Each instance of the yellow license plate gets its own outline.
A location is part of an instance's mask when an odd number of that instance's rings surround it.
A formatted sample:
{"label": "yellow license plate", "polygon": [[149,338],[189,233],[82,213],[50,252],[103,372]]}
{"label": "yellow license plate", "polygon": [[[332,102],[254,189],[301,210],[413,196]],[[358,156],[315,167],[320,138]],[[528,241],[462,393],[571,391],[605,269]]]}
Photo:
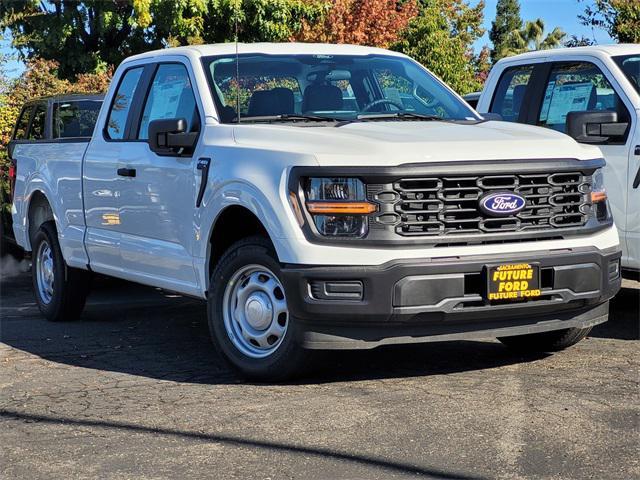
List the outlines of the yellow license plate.
{"label": "yellow license plate", "polygon": [[524,263],[520,264],[507,264],[487,267],[487,280],[488,284],[487,293],[487,298],[489,301],[512,300],[520,300],[537,297],[541,296],[540,285],[539,265]]}

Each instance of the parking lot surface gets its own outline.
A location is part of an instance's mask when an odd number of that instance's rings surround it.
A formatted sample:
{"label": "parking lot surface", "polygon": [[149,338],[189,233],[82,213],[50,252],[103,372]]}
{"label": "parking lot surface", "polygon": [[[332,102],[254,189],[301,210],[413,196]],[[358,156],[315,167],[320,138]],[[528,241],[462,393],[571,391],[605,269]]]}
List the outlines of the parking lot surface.
{"label": "parking lot surface", "polygon": [[98,280],[81,322],[52,324],[43,320],[34,304],[28,273],[7,278],[5,274],[0,285],[0,478],[155,478],[352,479],[391,478],[484,479],[555,478],[640,479],[639,283],[627,281],[612,305],[611,321],[594,329],[590,337],[571,349],[552,355],[515,355],[495,341],[459,342],[392,347],[362,352],[339,352],[326,355],[314,375],[288,385],[247,384],[237,377],[214,352],[209,341],[203,303],[135,285],[108,280]]}

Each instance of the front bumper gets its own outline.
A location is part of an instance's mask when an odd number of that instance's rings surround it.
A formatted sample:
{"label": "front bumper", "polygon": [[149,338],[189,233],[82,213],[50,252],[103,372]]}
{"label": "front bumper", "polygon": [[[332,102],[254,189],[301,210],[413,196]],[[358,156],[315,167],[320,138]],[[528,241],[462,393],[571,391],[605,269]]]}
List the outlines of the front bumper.
{"label": "front bumper", "polygon": [[[453,257],[430,260],[401,260],[378,266],[315,266],[285,265],[282,274],[290,314],[300,323],[305,347],[318,349],[355,348],[372,348],[383,344],[406,343],[519,335],[575,327],[582,328],[607,321],[609,299],[616,294],[621,285],[619,249],[600,250],[594,247],[487,256]],[[484,297],[485,282],[483,273],[486,265],[500,263],[533,263],[540,265],[542,296],[525,302],[505,304],[489,304]]]}

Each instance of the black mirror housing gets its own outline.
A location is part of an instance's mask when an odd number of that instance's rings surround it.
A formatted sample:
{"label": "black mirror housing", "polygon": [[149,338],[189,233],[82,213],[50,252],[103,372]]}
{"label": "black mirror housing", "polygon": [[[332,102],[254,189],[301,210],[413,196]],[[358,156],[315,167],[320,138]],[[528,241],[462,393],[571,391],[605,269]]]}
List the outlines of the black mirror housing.
{"label": "black mirror housing", "polygon": [[151,121],[148,128],[149,140],[149,145],[150,149],[159,155],[172,156],[192,153],[198,138],[198,132],[187,132],[187,121],[183,118],[174,118],[172,119],[160,119]]}
{"label": "black mirror housing", "polygon": [[617,113],[609,111],[584,111],[582,112],[569,112],[567,115],[567,134],[580,143],[599,144],[608,142],[613,138],[621,138],[625,136],[629,124],[625,122],[619,122]]}

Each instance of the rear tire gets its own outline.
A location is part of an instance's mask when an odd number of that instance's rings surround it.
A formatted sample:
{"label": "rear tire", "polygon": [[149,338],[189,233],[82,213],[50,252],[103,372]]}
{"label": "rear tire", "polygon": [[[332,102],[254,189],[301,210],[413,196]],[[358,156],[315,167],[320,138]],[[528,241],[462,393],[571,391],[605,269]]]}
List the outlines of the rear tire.
{"label": "rear tire", "polygon": [[280,277],[281,273],[280,265],[271,242],[263,237],[250,237],[234,244],[225,252],[216,266],[211,277],[208,299],[208,321],[212,340],[219,353],[230,362],[232,366],[248,378],[260,381],[283,381],[303,373],[310,364],[313,352],[303,349],[299,339],[299,328],[294,319],[290,317]]}
{"label": "rear tire", "polygon": [[54,222],[47,222],[41,225],[32,240],[33,255],[32,260],[32,280],[36,302],[43,315],[50,321],[67,321],[76,320],[82,312],[90,289],[91,274],[87,271],[71,268],[67,266],[62,255]]}
{"label": "rear tire", "polygon": [[572,328],[554,331],[532,334],[498,338],[498,340],[508,347],[515,350],[525,352],[550,352],[563,350],[576,344],[586,337],[591,330],[591,326],[586,328]]}

